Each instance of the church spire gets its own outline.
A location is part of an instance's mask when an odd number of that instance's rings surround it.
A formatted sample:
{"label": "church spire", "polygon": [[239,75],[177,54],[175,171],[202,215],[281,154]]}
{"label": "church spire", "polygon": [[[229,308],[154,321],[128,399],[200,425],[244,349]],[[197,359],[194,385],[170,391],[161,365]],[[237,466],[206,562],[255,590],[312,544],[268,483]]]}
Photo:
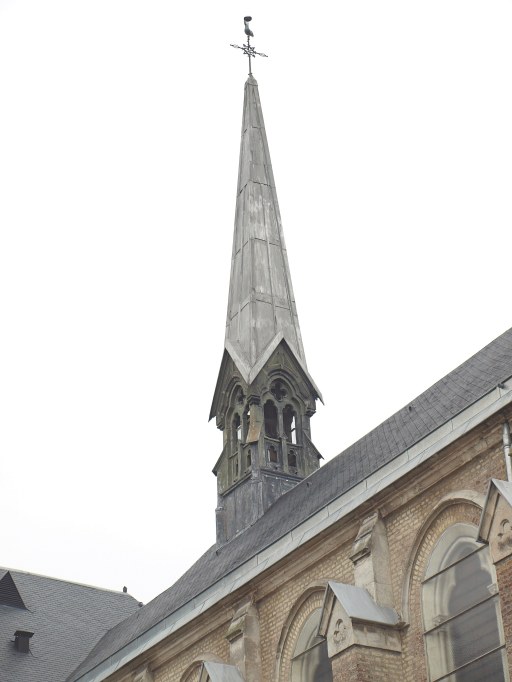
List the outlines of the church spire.
{"label": "church spire", "polygon": [[320,455],[311,441],[310,418],[315,413],[315,400],[321,396],[307,369],[292,285],[257,82],[250,73],[245,87],[231,272],[223,358],[211,408],[210,419],[214,416],[224,435],[224,448],[214,469],[218,484],[217,541],[223,543],[253,523],[281,495],[318,467]]}
{"label": "church spire", "polygon": [[236,211],[226,329],[226,341],[231,343],[248,367],[252,369],[275,338],[281,334],[306,367],[306,363],[297,314],[278,202],[257,83],[253,76],[249,76],[245,85],[245,90],[237,194]]}

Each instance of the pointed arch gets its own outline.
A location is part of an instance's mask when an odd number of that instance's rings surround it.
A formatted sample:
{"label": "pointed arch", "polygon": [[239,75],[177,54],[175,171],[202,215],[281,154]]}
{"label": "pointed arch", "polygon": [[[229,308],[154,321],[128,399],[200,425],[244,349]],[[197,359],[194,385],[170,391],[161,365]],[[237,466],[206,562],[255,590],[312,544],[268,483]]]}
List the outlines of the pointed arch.
{"label": "pointed arch", "polygon": [[423,522],[417,534],[406,565],[402,587],[402,614],[405,622],[410,622],[410,603],[409,598],[413,574],[413,570],[418,561],[420,553],[420,549],[425,545],[427,536],[432,530],[437,518],[448,508],[458,505],[467,505],[468,518],[475,520],[481,513],[485,498],[484,494],[471,490],[452,491],[439,500]]}
{"label": "pointed arch", "polygon": [[179,682],[199,682],[199,679],[202,668],[204,662],[213,662],[222,663],[223,661],[217,656],[208,652],[204,653],[194,659],[185,670],[179,680]]}
{"label": "pointed arch", "polygon": [[411,635],[410,644],[410,652],[404,673],[414,679],[428,679],[427,664],[423,634],[424,630],[422,612],[422,586],[431,553],[442,534],[453,525],[459,523],[468,524],[474,528],[475,538],[480,518],[484,496],[476,491],[462,490],[452,492],[440,499],[422,523],[410,552],[402,584],[402,608],[403,620],[408,623]]}
{"label": "pointed arch", "polygon": [[277,682],[289,682],[291,673],[291,667],[293,654],[301,631],[307,620],[315,610],[321,610],[328,581],[327,579],[311,583],[295,602],[288,614],[282,628],[276,653],[276,662],[274,678]]}

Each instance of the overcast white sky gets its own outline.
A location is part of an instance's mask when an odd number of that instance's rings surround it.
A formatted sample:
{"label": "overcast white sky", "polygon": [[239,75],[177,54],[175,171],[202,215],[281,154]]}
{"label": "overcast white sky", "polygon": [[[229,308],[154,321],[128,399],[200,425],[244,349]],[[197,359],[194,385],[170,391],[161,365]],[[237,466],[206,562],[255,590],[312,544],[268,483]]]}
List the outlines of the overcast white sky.
{"label": "overcast white sky", "polygon": [[511,326],[512,120],[512,0],[444,0],[238,1],[178,3],[160,0],[0,0],[0,433],[2,534],[0,564],[130,592],[145,602],[170,585],[214,540],[215,477],[210,472],[221,451],[222,434],[207,420],[223,347],[244,81],[247,73],[245,58],[228,44],[244,42],[242,16],[252,13],[255,48],[270,55],[253,64],[259,84],[308,365],[326,400],[312,422],[313,440],[328,460]]}

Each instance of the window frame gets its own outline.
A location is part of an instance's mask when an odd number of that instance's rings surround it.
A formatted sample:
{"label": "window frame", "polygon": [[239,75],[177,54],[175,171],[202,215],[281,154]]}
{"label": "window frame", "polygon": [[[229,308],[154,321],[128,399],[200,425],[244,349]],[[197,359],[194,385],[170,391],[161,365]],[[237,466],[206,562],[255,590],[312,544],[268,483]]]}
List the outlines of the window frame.
{"label": "window frame", "polygon": [[[476,531],[475,527],[465,522],[458,522],[450,526],[440,535],[431,552],[421,584],[421,600],[423,631],[423,637],[429,682],[440,682],[454,680],[461,671],[501,650],[502,656],[503,681],[509,682],[508,668],[504,655],[506,651],[506,644],[500,606],[499,595],[494,566],[491,561],[488,545],[478,545],[475,537]],[[457,612],[446,616],[437,624],[430,615],[430,626],[427,620],[426,600],[428,596],[433,601],[439,600],[448,603],[447,597],[457,583],[441,585],[432,589],[440,591],[442,596],[434,594],[429,595],[425,587],[443,579],[443,575],[449,578],[449,572],[466,562],[473,560],[477,555],[480,566],[489,575],[488,593]],[[460,665],[453,667],[453,641],[446,626],[455,622],[493,599],[495,606],[495,620],[499,644]],[[457,544],[467,543],[473,545],[473,550],[450,562],[449,553],[456,549]],[[432,647],[436,655],[443,658],[436,673],[432,657]],[[444,627],[446,634],[435,645],[431,636],[443,632]],[[437,563],[437,567],[431,570],[432,562]],[[452,665],[447,661],[452,656]]]}

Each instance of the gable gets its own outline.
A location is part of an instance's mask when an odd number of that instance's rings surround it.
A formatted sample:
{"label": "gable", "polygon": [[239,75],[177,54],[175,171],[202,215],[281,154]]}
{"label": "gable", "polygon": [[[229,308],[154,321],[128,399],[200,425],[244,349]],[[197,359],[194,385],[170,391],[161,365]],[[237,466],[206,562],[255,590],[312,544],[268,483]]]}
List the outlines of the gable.
{"label": "gable", "polygon": [[244,382],[246,386],[251,386],[256,383],[265,369],[280,366],[304,385],[304,394],[312,395],[324,402],[320,392],[305,366],[291,345],[287,341],[283,333],[279,332],[267,346],[254,366],[250,368],[234,344],[227,340],[215,389],[209,419],[217,415],[217,423],[222,422],[225,407],[234,377],[238,380]]}
{"label": "gable", "polygon": [[21,609],[27,609],[15,583],[9,571],[8,570],[0,580],[0,605]]}

